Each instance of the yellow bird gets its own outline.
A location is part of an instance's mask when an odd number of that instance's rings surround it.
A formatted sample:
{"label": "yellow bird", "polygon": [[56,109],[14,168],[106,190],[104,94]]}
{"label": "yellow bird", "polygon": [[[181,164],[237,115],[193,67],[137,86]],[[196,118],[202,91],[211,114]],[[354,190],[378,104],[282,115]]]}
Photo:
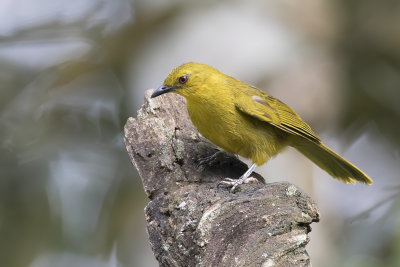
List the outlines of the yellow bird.
{"label": "yellow bird", "polygon": [[364,172],[323,144],[319,138],[311,129],[309,125],[305,122],[288,106],[278,99],[255,87],[231,77],[208,65],[191,62],[182,65],[172,70],[165,80],[163,85],[154,91],[151,97],[153,98],[168,92],[173,92],[185,97],[187,101],[187,109],[192,122],[202,135],[227,152],[239,155],[252,160],[254,164],[239,179],[235,180],[227,178],[221,183],[232,187],[232,193],[237,186],[248,181],[251,174],[257,165],[260,166],[279,153],[287,146],[292,146],[333,177],[347,183],[361,182],[369,185],[373,182]]}

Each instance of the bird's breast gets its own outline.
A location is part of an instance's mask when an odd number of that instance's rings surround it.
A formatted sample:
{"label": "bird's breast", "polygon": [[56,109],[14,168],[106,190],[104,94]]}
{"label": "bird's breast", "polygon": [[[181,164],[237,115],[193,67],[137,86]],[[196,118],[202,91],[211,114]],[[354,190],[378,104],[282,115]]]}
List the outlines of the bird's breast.
{"label": "bird's breast", "polygon": [[238,137],[235,129],[237,126],[237,121],[234,120],[234,106],[217,106],[206,103],[194,103],[188,101],[188,112],[193,123],[201,134],[218,146],[231,153],[236,153],[234,148],[236,145]]}

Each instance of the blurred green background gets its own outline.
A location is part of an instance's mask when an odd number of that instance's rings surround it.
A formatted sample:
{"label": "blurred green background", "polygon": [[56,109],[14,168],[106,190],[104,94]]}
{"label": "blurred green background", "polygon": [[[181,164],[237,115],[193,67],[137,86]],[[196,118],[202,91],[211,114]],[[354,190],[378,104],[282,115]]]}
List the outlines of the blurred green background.
{"label": "blurred green background", "polygon": [[143,209],[147,202],[139,177],[130,162],[123,143],[123,126],[129,116],[135,116],[142,103],[144,90],[159,86],[172,68],[188,61],[196,61],[209,64],[228,74],[264,89],[291,106],[308,122],[327,144],[357,165],[374,179],[374,186],[346,185],[331,178],[298,153],[290,149],[258,170],[270,181],[289,181],[300,186],[318,202],[322,218],[320,223],[314,224],[308,249],[314,266],[400,266],[400,252],[400,7],[400,1],[315,0],[293,1],[287,0],[255,1],[77,0],[61,1],[39,0],[0,0],[0,266],[58,267],[65,266],[158,266],[148,245]]}

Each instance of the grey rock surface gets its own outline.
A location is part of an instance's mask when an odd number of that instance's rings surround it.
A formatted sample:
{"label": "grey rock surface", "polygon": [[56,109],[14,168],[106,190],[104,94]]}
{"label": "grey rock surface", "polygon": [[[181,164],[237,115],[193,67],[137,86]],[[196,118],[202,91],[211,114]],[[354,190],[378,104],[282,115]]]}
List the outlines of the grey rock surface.
{"label": "grey rock surface", "polygon": [[[144,189],[150,201],[145,210],[149,239],[155,256],[161,266],[310,266],[310,259],[305,248],[309,241],[310,223],[320,221],[317,207],[313,200],[294,185],[285,182],[268,184],[250,184],[240,186],[240,190],[233,194],[223,187],[217,187],[218,182],[227,177],[238,178],[247,170],[247,165],[233,156],[228,155],[227,159],[209,166],[198,167],[198,159],[206,157],[217,151],[215,146],[199,134],[192,124],[187,113],[185,100],[176,94],[166,94],[150,100],[151,90],[145,93],[145,103],[139,111],[136,118],[129,118],[125,126],[125,142],[128,153],[142,180]],[[255,178],[262,179],[258,174],[253,174]]]}

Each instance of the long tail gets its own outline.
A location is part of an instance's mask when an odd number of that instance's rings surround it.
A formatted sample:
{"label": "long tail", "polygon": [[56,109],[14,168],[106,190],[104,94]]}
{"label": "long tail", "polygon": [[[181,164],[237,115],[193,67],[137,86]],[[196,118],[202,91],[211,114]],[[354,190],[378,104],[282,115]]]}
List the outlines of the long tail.
{"label": "long tail", "polygon": [[291,145],[317,165],[328,173],[333,177],[338,179],[346,183],[355,183],[356,181],[364,183],[370,185],[373,181],[363,172],[354,165],[336,153],[328,147],[323,144],[324,143],[319,143],[309,140],[302,138],[298,138],[295,143],[294,141]]}

